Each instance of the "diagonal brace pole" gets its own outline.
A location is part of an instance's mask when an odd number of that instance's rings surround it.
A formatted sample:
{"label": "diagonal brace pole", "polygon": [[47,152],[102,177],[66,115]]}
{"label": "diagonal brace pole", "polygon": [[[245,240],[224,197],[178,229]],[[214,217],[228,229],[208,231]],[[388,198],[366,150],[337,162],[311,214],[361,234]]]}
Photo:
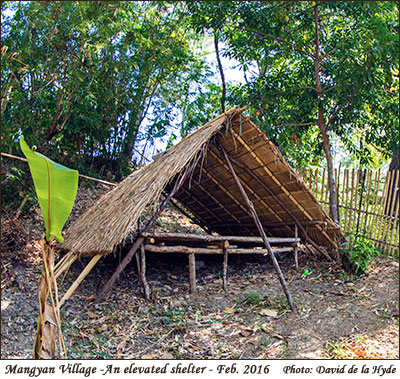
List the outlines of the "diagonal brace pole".
{"label": "diagonal brace pole", "polygon": [[150,231],[154,223],[171,199],[177,192],[181,187],[187,178],[190,170],[187,169],[181,177],[176,183],[173,188],[161,204],[158,209],[145,227],[140,234],[127,254],[118,266],[116,270],[95,300],[94,304],[97,304],[104,300],[124,269],[130,262],[134,255],[141,246],[145,238],[142,233],[145,233]]}
{"label": "diagonal brace pole", "polygon": [[290,307],[293,313],[297,315],[297,311],[283,275],[279,265],[274,255],[270,244],[268,240],[260,220],[257,214],[253,204],[248,197],[234,170],[229,157],[221,145],[218,146],[223,155],[228,165],[234,179],[249,209],[251,213],[258,230],[261,236],[271,258],[273,263],[274,268],[277,273]]}

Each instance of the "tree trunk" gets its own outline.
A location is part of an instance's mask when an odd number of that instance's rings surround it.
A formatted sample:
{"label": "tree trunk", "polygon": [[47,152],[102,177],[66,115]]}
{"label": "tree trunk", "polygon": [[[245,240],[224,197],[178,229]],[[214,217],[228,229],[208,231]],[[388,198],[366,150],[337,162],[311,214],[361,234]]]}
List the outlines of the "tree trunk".
{"label": "tree trunk", "polygon": [[320,69],[321,57],[320,52],[319,31],[318,8],[317,3],[314,7],[315,33],[315,48],[314,65],[316,85],[318,100],[318,125],[323,141],[323,146],[327,163],[328,179],[328,183],[330,196],[329,207],[329,216],[337,223],[339,223],[338,210],[337,195],[333,163],[332,159],[330,141],[326,124],[324,117],[324,113],[322,105],[323,92],[320,80]]}
{"label": "tree trunk", "polygon": [[226,86],[222,63],[221,63],[218,45],[218,32],[214,30],[214,43],[216,55],[218,66],[220,72],[222,87],[221,106],[221,110],[223,114],[225,111],[226,91]]}

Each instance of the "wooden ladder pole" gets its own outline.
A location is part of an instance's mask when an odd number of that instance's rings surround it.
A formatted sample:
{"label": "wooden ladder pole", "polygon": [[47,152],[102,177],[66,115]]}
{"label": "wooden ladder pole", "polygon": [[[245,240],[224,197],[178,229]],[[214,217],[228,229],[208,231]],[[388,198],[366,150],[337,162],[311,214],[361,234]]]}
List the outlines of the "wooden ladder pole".
{"label": "wooden ladder pole", "polygon": [[254,221],[261,236],[271,258],[275,269],[277,273],[282,286],[290,307],[293,313],[297,315],[297,311],[295,306],[291,295],[286,283],[279,265],[274,255],[270,244],[268,240],[260,220],[255,210],[254,206],[248,197],[233,168],[229,158],[222,146],[223,145],[218,145],[229,167],[233,177],[253,217]]}

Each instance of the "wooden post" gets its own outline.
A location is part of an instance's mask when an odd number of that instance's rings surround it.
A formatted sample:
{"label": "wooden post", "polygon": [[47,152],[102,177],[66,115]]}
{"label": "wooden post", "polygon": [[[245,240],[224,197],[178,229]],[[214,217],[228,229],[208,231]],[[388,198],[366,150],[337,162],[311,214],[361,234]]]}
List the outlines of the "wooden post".
{"label": "wooden post", "polygon": [[[298,244],[297,241],[294,249],[295,261],[295,265],[297,271],[299,269],[298,260],[298,253],[299,247],[298,249]],[[295,226],[295,236],[296,240],[298,236],[298,229],[296,224]]]}
{"label": "wooden post", "polygon": [[145,297],[148,301],[150,298],[150,289],[146,279],[146,264],[145,251],[143,243],[142,242],[140,249],[141,253],[140,262],[140,277],[143,287]]}
{"label": "wooden post", "polygon": [[[118,266],[116,270],[104,287],[96,299],[94,303],[97,304],[101,302],[107,295],[117,280],[124,269],[130,262],[133,256],[141,246],[145,238],[140,234],[127,254]],[[170,200],[176,193],[180,188],[187,178],[190,171],[191,170],[187,169],[180,179],[176,183],[171,191],[161,204],[158,210],[154,214],[146,226],[143,230],[143,232],[149,232],[154,223],[157,219],[161,212],[163,211]]]}
{"label": "wooden post", "polygon": [[[224,253],[223,262],[223,290],[226,291],[227,291],[227,274],[228,256],[228,250],[226,244],[224,244],[223,247],[223,255]],[[227,240],[226,242],[228,242]]]}
{"label": "wooden post", "polygon": [[139,278],[141,278],[141,271],[140,260],[138,252],[136,252],[135,255],[136,262],[137,266],[138,274]]}
{"label": "wooden post", "polygon": [[269,243],[266,235],[260,220],[252,203],[248,197],[233,168],[229,158],[221,144],[219,147],[224,156],[227,163],[234,179],[249,209],[253,217],[254,221],[272,260],[274,268],[275,268],[291,309],[294,314],[297,314],[297,311],[285,280],[282,273],[279,265],[273,253],[270,243]]}
{"label": "wooden post", "polygon": [[190,293],[195,293],[196,291],[196,272],[195,255],[196,254],[192,253],[188,255],[189,271],[189,285],[190,285],[189,289]]}

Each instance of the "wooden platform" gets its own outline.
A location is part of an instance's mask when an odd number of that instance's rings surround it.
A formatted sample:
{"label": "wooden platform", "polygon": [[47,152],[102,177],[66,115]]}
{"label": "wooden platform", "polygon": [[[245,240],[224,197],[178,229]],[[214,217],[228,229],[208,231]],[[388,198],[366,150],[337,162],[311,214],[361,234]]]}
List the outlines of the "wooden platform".
{"label": "wooden platform", "polygon": [[[246,236],[197,235],[196,234],[180,233],[147,232],[141,234],[144,239],[143,248],[141,251],[141,258],[137,258],[138,267],[146,296],[148,292],[148,286],[144,276],[145,268],[143,265],[145,252],[160,253],[174,253],[187,254],[188,258],[190,289],[191,294],[196,291],[196,254],[217,254],[224,255],[222,271],[223,287],[226,291],[227,283],[227,264],[229,254],[247,254],[268,255],[268,250],[265,248],[262,237]],[[291,238],[269,237],[268,240],[274,253],[293,252],[295,256],[296,268],[297,266],[297,251],[300,238],[296,237]]]}

